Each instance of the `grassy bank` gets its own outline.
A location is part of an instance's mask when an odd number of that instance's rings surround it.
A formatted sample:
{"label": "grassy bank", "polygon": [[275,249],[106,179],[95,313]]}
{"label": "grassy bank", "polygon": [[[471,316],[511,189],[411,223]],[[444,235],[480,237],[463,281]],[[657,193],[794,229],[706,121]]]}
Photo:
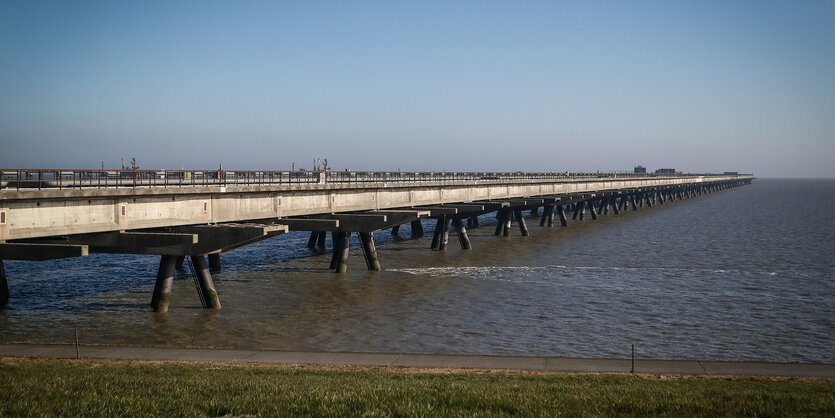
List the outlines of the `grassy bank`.
{"label": "grassy bank", "polygon": [[372,368],[243,366],[224,364],[212,364],[2,359],[0,363],[0,416],[213,416],[236,415],[279,416],[545,416],[565,415],[576,416],[650,415],[691,416],[742,415],[753,416],[835,416],[835,381],[784,379],[687,378],[611,375],[577,375],[505,372],[445,371]]}

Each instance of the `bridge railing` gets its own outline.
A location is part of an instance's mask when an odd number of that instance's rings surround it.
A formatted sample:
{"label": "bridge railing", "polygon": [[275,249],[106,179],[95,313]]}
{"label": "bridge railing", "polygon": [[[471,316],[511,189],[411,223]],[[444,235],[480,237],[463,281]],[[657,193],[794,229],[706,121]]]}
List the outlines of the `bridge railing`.
{"label": "bridge railing", "polygon": [[[361,171],[303,171],[239,170],[180,170],[100,169],[0,169],[0,190],[41,189],[135,188],[164,187],[239,186],[316,184],[452,182],[491,181],[499,182],[585,179],[590,178],[649,178],[669,176],[709,176],[718,174],[696,173],[654,173],[638,174],[630,172],[601,172],[587,173],[565,172],[441,172]],[[724,173],[728,175],[739,175],[736,173]]]}

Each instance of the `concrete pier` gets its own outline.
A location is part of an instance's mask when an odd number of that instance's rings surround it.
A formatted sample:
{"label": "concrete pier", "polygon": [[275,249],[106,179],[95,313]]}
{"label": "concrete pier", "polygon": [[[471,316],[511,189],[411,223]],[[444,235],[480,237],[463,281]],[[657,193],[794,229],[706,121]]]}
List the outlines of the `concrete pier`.
{"label": "concrete pier", "polygon": [[529,236],[529,231],[527,227],[525,219],[522,214],[522,210],[520,209],[515,209],[514,212],[514,217],[515,217],[522,236]]}
{"label": "concrete pier", "polygon": [[198,290],[203,307],[211,309],[220,309],[221,305],[219,299],[208,265],[204,256],[191,256],[192,264],[194,268],[197,280]]}
{"label": "concrete pier", "polygon": [[340,243],[339,248],[336,266],[334,270],[338,273],[345,273],[347,270],[349,256],[350,242],[350,232],[345,232],[343,231],[338,234]]}
{"label": "concrete pier", "polygon": [[411,221],[410,225],[411,229],[411,236],[413,239],[423,237],[424,235],[424,231],[421,220],[413,220],[415,221]]}
{"label": "concrete pier", "polygon": [[360,232],[359,234],[367,267],[369,271],[380,271],[381,267],[375,245],[374,243],[373,234],[368,232]]}
{"label": "concrete pier", "polygon": [[169,308],[170,296],[172,287],[176,261],[177,257],[170,255],[162,255],[160,261],[158,272],[151,302],[152,311],[160,313],[167,313]]}
{"label": "concrete pier", "polygon": [[455,227],[459,240],[462,249],[466,250],[470,250],[472,248],[470,240],[468,235],[467,230],[462,219],[460,218],[455,218],[453,221],[453,226]]}

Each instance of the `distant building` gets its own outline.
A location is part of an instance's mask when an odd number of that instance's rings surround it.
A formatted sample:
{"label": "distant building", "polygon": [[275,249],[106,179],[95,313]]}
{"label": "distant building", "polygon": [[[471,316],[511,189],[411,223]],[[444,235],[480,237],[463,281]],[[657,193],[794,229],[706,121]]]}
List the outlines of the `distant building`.
{"label": "distant building", "polygon": [[634,167],[634,173],[637,174],[646,174],[647,172],[647,171],[646,167],[642,166],[639,165],[639,166]]}
{"label": "distant building", "polygon": [[656,174],[676,174],[677,171],[673,168],[660,168],[655,171]]}
{"label": "distant building", "polygon": [[740,174],[736,171],[725,171],[724,174],[727,175],[737,175]]}

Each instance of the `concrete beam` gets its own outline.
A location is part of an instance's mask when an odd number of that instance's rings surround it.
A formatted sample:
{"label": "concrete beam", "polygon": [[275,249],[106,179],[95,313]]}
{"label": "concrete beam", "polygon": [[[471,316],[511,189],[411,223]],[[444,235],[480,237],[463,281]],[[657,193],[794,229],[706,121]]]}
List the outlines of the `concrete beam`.
{"label": "concrete beam", "polygon": [[177,252],[185,251],[198,243],[199,238],[197,234],[162,232],[112,232],[72,235],[53,240],[32,240],[26,242],[39,244],[72,245],[85,245],[89,247],[89,252],[94,253],[145,254],[168,254],[172,251]]}
{"label": "concrete beam", "polygon": [[89,252],[88,246],[84,245],[19,243],[0,243],[0,259],[7,260],[18,260],[39,261],[87,256]]}
{"label": "concrete beam", "polygon": [[332,219],[336,219],[340,221],[340,226],[338,230],[352,232],[373,232],[373,231],[385,228],[388,220],[387,216],[383,215],[364,213],[353,213],[349,214],[333,214],[329,215]]}
{"label": "concrete beam", "polygon": [[200,236],[198,243],[183,252],[174,252],[173,255],[199,255],[229,251],[233,249],[277,235],[285,233],[290,229],[285,225],[241,224],[222,224],[218,225],[207,225],[176,227],[171,231],[196,234]]}
{"label": "concrete beam", "polygon": [[303,218],[282,218],[274,220],[276,224],[288,225],[290,231],[316,231],[321,232],[338,230],[340,226],[340,221],[337,219],[325,219]]}

